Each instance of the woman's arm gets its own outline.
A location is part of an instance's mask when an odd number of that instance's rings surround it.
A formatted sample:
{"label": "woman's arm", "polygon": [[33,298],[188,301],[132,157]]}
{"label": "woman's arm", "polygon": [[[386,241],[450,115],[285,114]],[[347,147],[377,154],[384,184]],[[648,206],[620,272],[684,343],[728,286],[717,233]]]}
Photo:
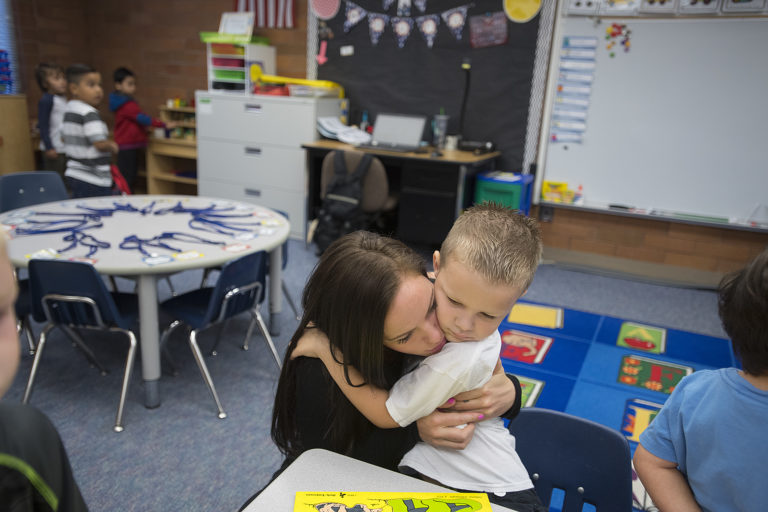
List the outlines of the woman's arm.
{"label": "woman's arm", "polygon": [[[302,451],[314,448],[321,448],[333,451],[340,450],[334,444],[330,435],[330,430],[335,409],[328,392],[328,386],[334,385],[328,381],[326,369],[319,359],[302,358],[296,362],[296,398],[294,414],[297,439],[301,440]],[[387,429],[371,428],[368,432],[361,435],[345,454],[359,460],[395,471],[401,458],[420,440],[419,433],[415,425],[407,428]]]}
{"label": "woman's arm", "polygon": [[395,428],[401,426],[393,420],[386,407],[386,402],[389,396],[388,391],[366,384],[358,371],[352,366],[347,365],[348,381],[343,365],[337,361],[343,360],[343,356],[340,351],[335,350],[335,356],[331,353],[332,348],[326,335],[318,329],[314,328],[305,331],[291,354],[291,358],[302,356],[307,357],[315,357],[320,359],[339,388],[355,407],[360,412],[372,423],[380,428]]}

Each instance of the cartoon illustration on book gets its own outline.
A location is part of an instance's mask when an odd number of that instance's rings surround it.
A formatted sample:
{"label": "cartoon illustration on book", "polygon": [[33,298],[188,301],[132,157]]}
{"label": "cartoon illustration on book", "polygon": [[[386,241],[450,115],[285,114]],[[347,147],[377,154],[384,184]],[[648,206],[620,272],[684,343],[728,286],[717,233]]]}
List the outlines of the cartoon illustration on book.
{"label": "cartoon illustration on book", "polygon": [[294,505],[294,512],[492,512],[486,493],[441,493],[419,492],[297,492]]}

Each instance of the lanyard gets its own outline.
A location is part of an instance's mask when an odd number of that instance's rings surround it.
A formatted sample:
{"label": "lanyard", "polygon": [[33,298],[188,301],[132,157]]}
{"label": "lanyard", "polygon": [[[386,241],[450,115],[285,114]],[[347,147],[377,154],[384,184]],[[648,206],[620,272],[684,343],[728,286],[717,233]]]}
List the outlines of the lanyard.
{"label": "lanyard", "polygon": [[63,241],[67,242],[71,242],[71,244],[65,248],[58,251],[60,254],[74,248],[79,245],[82,245],[89,248],[89,251],[86,257],[90,257],[97,252],[98,249],[108,249],[110,246],[109,242],[101,241],[90,235],[78,230],[73,230],[71,233],[63,237]]}
{"label": "lanyard", "polygon": [[90,220],[83,218],[78,219],[68,219],[53,221],[41,221],[27,220],[26,224],[41,226],[34,228],[16,227],[15,232],[16,235],[34,235],[55,233],[64,232],[70,232],[101,227],[103,224],[99,222],[88,225]]}
{"label": "lanyard", "polygon": [[150,239],[142,239],[135,235],[128,236],[120,243],[119,248],[126,250],[138,250],[146,256],[151,256],[150,252],[145,249],[145,247],[151,247],[167,249],[173,252],[180,252],[183,250],[172,247],[163,241],[168,240],[173,240],[181,242],[196,243],[204,243],[214,245],[225,245],[225,242],[206,239],[193,234],[176,232],[164,232]]}

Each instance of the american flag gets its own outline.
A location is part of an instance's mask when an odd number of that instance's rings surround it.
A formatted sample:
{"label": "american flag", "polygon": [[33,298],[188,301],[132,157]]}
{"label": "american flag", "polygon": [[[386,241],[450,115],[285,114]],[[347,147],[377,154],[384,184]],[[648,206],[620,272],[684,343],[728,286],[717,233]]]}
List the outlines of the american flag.
{"label": "american flag", "polygon": [[234,0],[234,10],[238,12],[255,12],[255,17],[254,26],[260,28],[293,28],[295,23],[294,8],[294,0]]}

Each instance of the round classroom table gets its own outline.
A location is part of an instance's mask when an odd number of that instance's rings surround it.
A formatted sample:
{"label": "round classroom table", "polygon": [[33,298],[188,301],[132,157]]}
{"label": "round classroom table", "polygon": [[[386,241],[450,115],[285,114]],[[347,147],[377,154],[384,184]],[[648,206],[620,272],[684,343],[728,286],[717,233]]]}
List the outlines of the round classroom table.
{"label": "round classroom table", "polygon": [[244,202],[196,196],[138,195],[75,199],[35,205],[0,214],[0,227],[9,234],[8,250],[11,262],[17,267],[26,267],[31,258],[59,258],[88,261],[103,275],[136,277],[139,303],[142,372],[145,383],[145,406],[151,408],[160,406],[159,380],[161,373],[160,360],[157,280],[168,275],[187,270],[221,266],[228,261],[253,252],[268,251],[270,255],[269,301],[271,326],[275,327],[282,305],[282,245],[289,235],[290,225],[286,218],[268,208]]}

